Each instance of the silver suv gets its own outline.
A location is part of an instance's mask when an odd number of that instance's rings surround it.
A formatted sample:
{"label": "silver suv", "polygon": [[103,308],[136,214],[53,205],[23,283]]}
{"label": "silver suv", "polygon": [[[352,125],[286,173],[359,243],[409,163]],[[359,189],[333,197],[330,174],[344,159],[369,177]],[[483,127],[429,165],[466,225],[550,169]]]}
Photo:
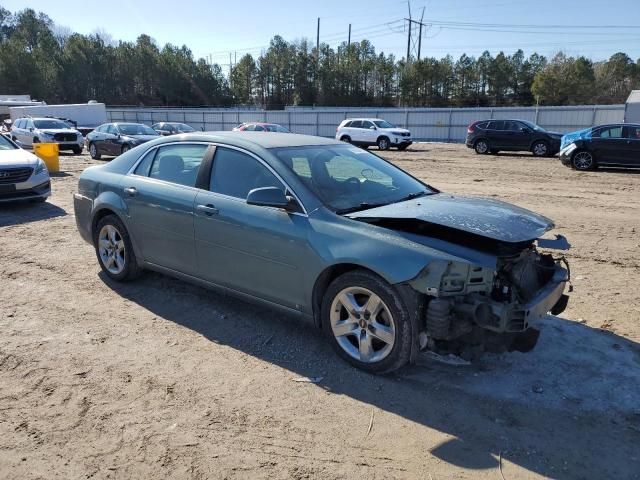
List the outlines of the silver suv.
{"label": "silver suv", "polygon": [[374,118],[354,118],[345,120],[337,127],[335,138],[338,140],[354,144],[355,145],[365,147],[377,145],[380,150],[387,150],[391,147],[395,147],[399,150],[404,150],[412,144],[411,134],[409,130],[398,127],[382,119]]}
{"label": "silver suv", "polygon": [[84,139],[81,133],[62,120],[54,118],[22,118],[15,121],[11,129],[11,138],[23,146],[28,147],[32,147],[34,143],[54,143],[58,144],[60,150],[72,150],[74,154],[78,154],[82,153],[84,143]]}

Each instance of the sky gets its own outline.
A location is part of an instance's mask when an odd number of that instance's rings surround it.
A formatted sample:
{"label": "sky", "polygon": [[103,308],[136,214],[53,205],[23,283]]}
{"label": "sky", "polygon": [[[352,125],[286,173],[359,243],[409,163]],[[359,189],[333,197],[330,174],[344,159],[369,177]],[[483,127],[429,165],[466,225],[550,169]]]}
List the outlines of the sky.
{"label": "sky", "polygon": [[[290,41],[307,38],[315,44],[317,20],[320,16],[320,40],[334,47],[347,40],[348,26],[352,23],[352,42],[368,38],[379,52],[392,53],[399,58],[406,55],[407,31],[405,19],[409,15],[408,2],[404,0],[324,0],[309,2],[301,0],[245,0],[241,2],[214,0],[137,0],[129,2],[110,2],[91,0],[67,0],[60,2],[45,0],[0,0],[0,5],[13,12],[27,7],[46,13],[55,23],[80,33],[106,32],[115,40],[133,41],[142,33],[148,34],[162,46],[166,43],[189,46],[196,58],[203,57],[228,69],[230,51],[234,60],[249,52],[257,57],[269,44],[270,39],[277,34]],[[450,53],[456,59],[463,53],[477,56],[487,49],[494,55],[502,50],[509,54],[521,47],[527,55],[536,52],[550,57],[561,50],[570,55],[584,55],[595,60],[602,60],[619,51],[627,53],[636,61],[640,56],[640,0],[411,0],[412,19],[419,20],[425,8],[421,55],[440,58]]]}

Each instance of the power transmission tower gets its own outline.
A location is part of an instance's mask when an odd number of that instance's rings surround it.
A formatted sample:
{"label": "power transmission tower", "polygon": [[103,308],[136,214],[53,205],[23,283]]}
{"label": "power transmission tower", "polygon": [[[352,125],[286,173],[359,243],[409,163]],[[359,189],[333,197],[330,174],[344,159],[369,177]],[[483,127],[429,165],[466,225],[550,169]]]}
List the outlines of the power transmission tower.
{"label": "power transmission tower", "polygon": [[[409,9],[409,18],[404,18],[408,25],[407,32],[407,46],[406,63],[409,64],[412,57],[416,57],[419,61],[421,58],[421,51],[423,27],[428,28],[427,24],[423,23],[425,9],[423,8],[420,21],[415,20],[412,18],[410,5],[407,1]],[[418,29],[418,39],[412,38],[412,31],[417,25]]]}

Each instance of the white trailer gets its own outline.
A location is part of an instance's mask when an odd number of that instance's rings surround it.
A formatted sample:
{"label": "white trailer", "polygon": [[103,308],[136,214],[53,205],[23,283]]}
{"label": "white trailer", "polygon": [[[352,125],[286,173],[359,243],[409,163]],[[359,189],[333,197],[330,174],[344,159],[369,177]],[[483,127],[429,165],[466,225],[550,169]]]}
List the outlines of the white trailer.
{"label": "white trailer", "polygon": [[25,106],[10,108],[10,112],[12,121],[24,117],[54,117],[69,120],[75,124],[77,129],[84,135],[85,135],[98,126],[107,122],[107,117],[105,103],[90,102],[85,104],[51,105]]}
{"label": "white trailer", "polygon": [[626,101],[625,108],[624,123],[633,123],[640,124],[640,90],[633,90]]}

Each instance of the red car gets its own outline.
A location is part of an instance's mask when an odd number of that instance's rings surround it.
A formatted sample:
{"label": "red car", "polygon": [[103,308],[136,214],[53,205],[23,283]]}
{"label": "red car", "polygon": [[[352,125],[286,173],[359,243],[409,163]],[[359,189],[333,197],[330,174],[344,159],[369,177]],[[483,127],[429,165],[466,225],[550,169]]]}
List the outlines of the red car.
{"label": "red car", "polygon": [[252,123],[243,123],[234,128],[233,127],[233,131],[261,131],[270,132],[291,133],[288,129],[278,124],[258,122]]}

